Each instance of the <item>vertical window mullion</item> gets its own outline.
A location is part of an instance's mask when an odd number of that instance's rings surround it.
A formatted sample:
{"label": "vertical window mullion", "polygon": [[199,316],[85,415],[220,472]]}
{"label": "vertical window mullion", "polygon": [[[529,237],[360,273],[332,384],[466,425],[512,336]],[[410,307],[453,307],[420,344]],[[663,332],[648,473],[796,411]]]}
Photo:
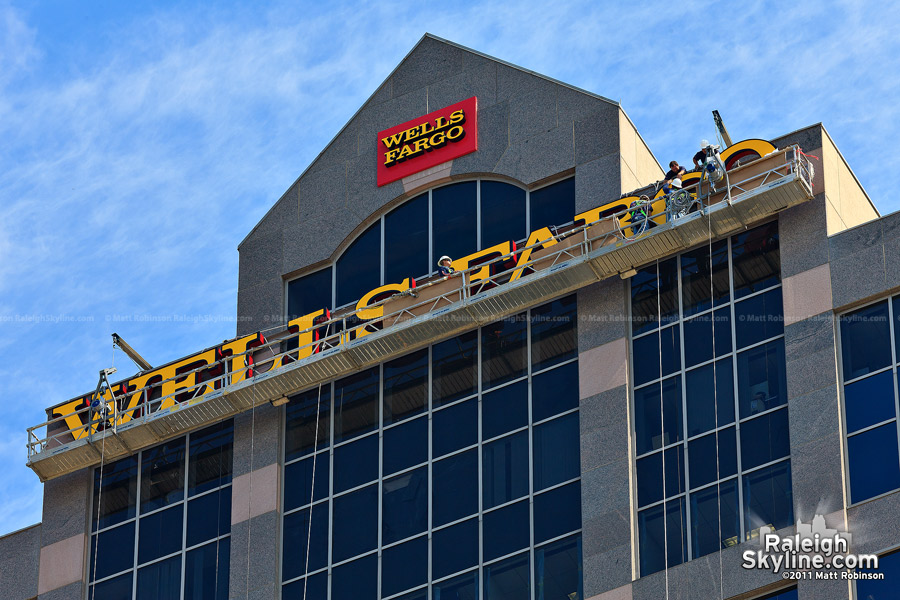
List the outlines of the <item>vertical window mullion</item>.
{"label": "vertical window mullion", "polygon": [[482,250],[482,222],[481,199],[481,180],[477,180],[476,183],[476,246],[477,250]]}
{"label": "vertical window mullion", "polygon": [[[188,512],[189,480],[190,450],[190,434],[185,437],[185,455],[184,460],[183,497],[182,501],[183,505],[182,539],[181,554],[181,575],[180,598],[184,600],[186,576],[186,539]],[[222,534],[218,529],[218,521],[217,524],[217,541]],[[215,573],[216,583],[218,580],[218,567]],[[218,510],[221,511],[221,499],[218,503]],[[216,550],[218,553],[218,540],[216,543]],[[213,493],[219,494],[219,491]]]}
{"label": "vertical window mullion", "polygon": [[528,466],[529,490],[528,494],[529,502],[529,548],[528,552],[529,560],[529,587],[532,599],[536,591],[532,583],[535,579],[534,552],[535,538],[534,491],[534,440],[533,415],[531,397],[532,345],[532,327],[531,310],[527,310],[526,315],[526,342],[527,348],[526,352],[527,394],[528,436],[529,451]]}
{"label": "vertical window mullion", "polygon": [[[692,518],[689,499],[690,479],[687,420],[687,401],[685,357],[685,338],[683,326],[684,312],[683,313],[682,273],[681,256],[676,257],[676,289],[678,309],[678,322],[675,326],[679,328],[680,347],[680,377],[682,412],[682,440],[680,444],[683,449],[684,479],[685,486],[684,497],[685,506],[684,515],[684,535],[687,541],[686,548],[686,562],[692,558],[692,542],[690,532],[690,526]],[[665,470],[665,453],[663,459],[663,467]],[[711,307],[714,301],[711,296]],[[712,320],[713,313],[709,313]],[[710,277],[712,282],[712,271]]]}
{"label": "vertical window mullion", "polygon": [[480,599],[484,598],[483,587],[484,589],[483,562],[483,501],[484,487],[483,478],[484,466],[483,461],[482,384],[482,370],[483,365],[481,328],[477,328],[477,335],[477,419],[477,435],[478,443],[477,447],[478,457],[478,486],[479,490],[478,499],[478,566],[476,570],[477,576],[477,585],[476,596]]}
{"label": "vertical window mullion", "polygon": [[427,348],[428,366],[426,400],[427,436],[428,507],[427,512],[427,552],[428,556],[426,573],[427,579],[426,586],[426,598],[430,598],[432,593],[433,565],[432,533],[434,516],[433,515],[434,494],[433,475],[433,432],[432,423],[433,399],[432,395],[433,377],[432,358],[433,360],[432,345]]}
{"label": "vertical window mullion", "polygon": [[898,404],[897,360],[894,321],[893,304],[893,298],[888,298],[887,304],[888,308],[889,326],[892,369],[892,374],[895,405],[895,428],[897,433],[898,447],[900,447],[900,411],[900,404]]}
{"label": "vertical window mullion", "polygon": [[377,564],[376,579],[376,598],[382,598],[382,550],[383,540],[382,536],[384,516],[383,517],[384,505],[383,498],[384,494],[383,477],[383,444],[384,408],[384,363],[380,363],[378,369],[379,375],[378,398],[378,411],[379,415],[377,432],[378,440],[378,478],[377,483],[378,521],[376,566]]}
{"label": "vertical window mullion", "polygon": [[[140,532],[140,520],[141,512],[140,508],[141,496],[141,487],[143,472],[143,465],[142,456],[143,452],[139,452],[137,459],[137,472],[135,506],[135,526],[133,556],[132,581],[132,598],[136,598],[137,584],[138,547]],[[102,480],[101,482],[101,493],[102,491]],[[99,548],[99,537],[97,543]]]}
{"label": "vertical window mullion", "polygon": [[427,193],[428,195],[428,256],[429,274],[435,272],[435,266],[436,262],[434,258],[434,252],[433,247],[434,243],[433,226],[433,212],[432,193],[430,189]]}
{"label": "vertical window mullion", "polygon": [[739,528],[740,541],[744,541],[746,536],[745,525],[743,495],[742,443],[740,423],[739,376],[737,368],[737,345],[735,319],[735,296],[732,240],[730,237],[727,242],[729,281],[729,302],[732,354],[731,362],[733,381],[733,398],[735,422],[737,485]]}

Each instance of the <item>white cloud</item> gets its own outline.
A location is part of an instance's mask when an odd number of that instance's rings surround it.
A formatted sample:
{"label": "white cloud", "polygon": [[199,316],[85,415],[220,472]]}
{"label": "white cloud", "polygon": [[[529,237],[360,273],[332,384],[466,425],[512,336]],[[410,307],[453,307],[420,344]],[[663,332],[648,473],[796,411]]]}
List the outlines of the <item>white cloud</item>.
{"label": "white cloud", "polygon": [[[53,64],[41,44],[42,22],[29,23],[23,12],[0,4],[0,194],[0,315],[33,314],[93,317],[94,321],[55,323],[2,323],[0,397],[13,399],[18,409],[3,426],[12,443],[0,446],[0,458],[12,467],[0,477],[0,504],[27,507],[35,477],[24,468],[24,428],[40,420],[44,407],[93,388],[97,371],[111,360],[109,334],[115,329],[155,363],[174,358],[234,334],[231,321],[107,322],[106,315],[234,315],[238,243],[426,31],[620,101],[660,160],[690,156],[698,139],[712,135],[711,109],[720,109],[734,137],[773,137],[822,120],[879,206],[885,211],[900,208],[892,193],[895,183],[881,174],[897,172],[896,140],[900,127],[892,112],[899,82],[892,68],[900,49],[894,30],[899,8],[871,3],[726,4],[710,2],[622,5],[581,1],[546,3],[501,2],[449,5],[440,10],[407,3],[342,4],[314,6],[279,5],[262,12],[257,8],[176,9],[120,19],[96,46],[79,46],[79,62]],[[39,506],[0,520],[0,530],[16,528],[39,518]]]}

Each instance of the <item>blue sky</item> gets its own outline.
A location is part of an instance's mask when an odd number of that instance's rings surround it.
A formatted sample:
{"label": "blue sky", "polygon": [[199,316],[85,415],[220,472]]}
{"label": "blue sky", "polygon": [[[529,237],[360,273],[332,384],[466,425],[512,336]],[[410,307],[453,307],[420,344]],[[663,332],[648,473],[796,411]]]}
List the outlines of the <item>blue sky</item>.
{"label": "blue sky", "polygon": [[701,137],[715,138],[710,110],[719,109],[734,139],[770,138],[822,121],[882,214],[900,209],[895,180],[900,169],[900,121],[893,116],[900,89],[898,74],[900,6],[873,2],[640,3],[639,7],[595,1],[448,3],[217,3],[213,9],[200,2],[47,1],[38,4],[0,0],[0,399],[8,410],[0,428],[0,533],[20,528],[41,520],[41,484],[25,464],[26,428],[43,420],[45,407],[94,389],[98,370],[114,361],[123,376],[136,370],[120,352],[113,358],[110,334],[116,330],[153,364],[161,364],[235,335],[237,245],[426,31],[621,102],[657,158],[687,162]]}

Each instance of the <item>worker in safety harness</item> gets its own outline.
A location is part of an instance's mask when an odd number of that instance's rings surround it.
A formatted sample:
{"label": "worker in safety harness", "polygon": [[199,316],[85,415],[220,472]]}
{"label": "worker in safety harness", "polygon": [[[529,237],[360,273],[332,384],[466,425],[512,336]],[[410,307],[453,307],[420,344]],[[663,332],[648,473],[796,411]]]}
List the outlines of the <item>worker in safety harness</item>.
{"label": "worker in safety harness", "polygon": [[444,276],[448,276],[456,271],[451,265],[452,261],[450,257],[445,255],[439,259],[438,264],[438,269],[439,275]]}
{"label": "worker in safety harness", "polygon": [[703,168],[710,173],[716,170],[716,160],[720,147],[719,145],[710,144],[706,139],[700,141],[701,148],[693,157],[694,166],[698,169]]}

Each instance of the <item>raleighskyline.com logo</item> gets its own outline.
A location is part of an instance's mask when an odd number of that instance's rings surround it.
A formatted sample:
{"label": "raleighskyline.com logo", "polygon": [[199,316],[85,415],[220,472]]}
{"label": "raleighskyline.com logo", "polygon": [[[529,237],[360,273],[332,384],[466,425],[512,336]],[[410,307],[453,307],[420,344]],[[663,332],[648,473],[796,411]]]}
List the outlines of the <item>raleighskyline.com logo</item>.
{"label": "raleighskyline.com logo", "polygon": [[[828,528],[822,515],[816,515],[810,524],[797,521],[796,534],[783,537],[768,527],[760,528],[759,539],[763,549],[743,551],[741,568],[769,570],[774,573],[781,573],[783,579],[816,579],[820,580],[883,579],[885,574],[873,571],[878,569],[878,556],[873,554],[850,554],[851,534]],[[860,572],[852,569],[865,569]]]}

